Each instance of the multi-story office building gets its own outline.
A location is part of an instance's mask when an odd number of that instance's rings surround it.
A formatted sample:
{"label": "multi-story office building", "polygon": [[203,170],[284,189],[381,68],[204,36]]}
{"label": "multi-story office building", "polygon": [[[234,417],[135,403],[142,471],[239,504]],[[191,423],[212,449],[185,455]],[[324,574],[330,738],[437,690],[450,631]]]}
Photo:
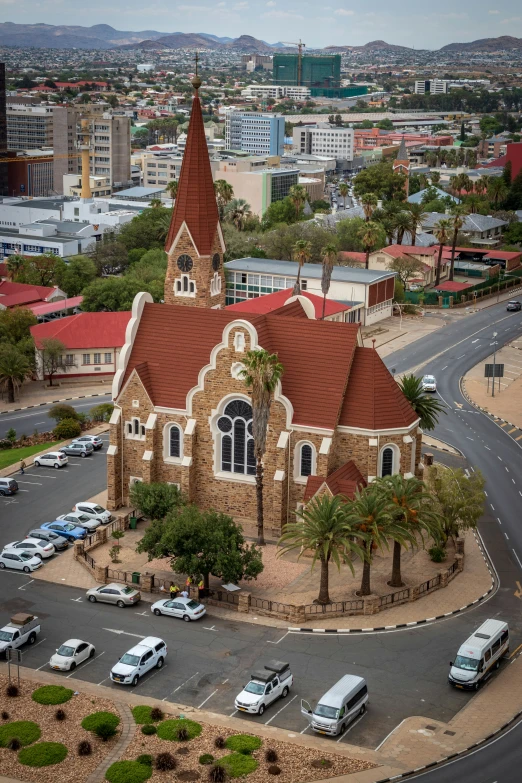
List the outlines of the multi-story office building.
{"label": "multi-story office building", "polygon": [[8,163],[1,163],[1,159],[7,157],[7,131],[6,108],[5,70],[5,64],[0,62],[0,196],[8,195]]}
{"label": "multi-story office building", "polygon": [[254,84],[247,87],[241,91],[242,97],[247,99],[260,98],[267,101],[278,100],[285,98],[290,98],[294,100],[303,101],[307,100],[311,94],[310,88],[302,86],[292,85],[278,85]]}
{"label": "multi-story office building", "polygon": [[280,168],[277,156],[273,162],[266,158],[251,157],[247,158],[228,159],[220,161],[218,169],[213,172],[214,179],[224,179],[232,185],[235,198],[244,198],[250,206],[253,213],[261,217],[272,202],[281,200],[287,196],[292,186],[298,184],[300,171],[296,168]]}
{"label": "multi-story office building", "polygon": [[285,121],[283,116],[278,114],[244,113],[231,111],[226,115],[225,130],[225,140],[226,148],[232,150],[239,150],[259,155],[282,155],[284,151],[284,137]]}
{"label": "multi-story office building", "polygon": [[273,58],[273,84],[278,85],[295,85],[310,87],[340,87],[341,69],[341,55],[300,55],[296,53],[290,54],[275,54]]}
{"label": "multi-story office building", "polygon": [[445,94],[448,90],[448,81],[446,80],[430,79],[432,80],[423,80],[415,81],[415,94]]}
{"label": "multi-story office building", "polygon": [[354,148],[354,128],[338,128],[325,125],[325,127],[293,127],[293,147],[295,151],[305,154],[318,155],[328,155],[340,160],[352,160]]}
{"label": "multi-story office building", "polygon": [[165,155],[158,155],[152,152],[144,152],[141,156],[141,160],[143,179],[143,187],[147,187],[161,186],[166,187],[169,182],[179,179],[183,157],[175,154]]}
{"label": "multi-story office building", "polygon": [[256,70],[271,70],[273,67],[273,59],[271,55],[253,54],[247,54],[241,56],[242,69],[248,72],[252,72]]}
{"label": "multi-story office building", "polygon": [[7,145],[9,150],[17,151],[22,150],[47,148],[52,149],[53,143],[54,118],[56,109],[51,106],[16,104],[7,104]]}

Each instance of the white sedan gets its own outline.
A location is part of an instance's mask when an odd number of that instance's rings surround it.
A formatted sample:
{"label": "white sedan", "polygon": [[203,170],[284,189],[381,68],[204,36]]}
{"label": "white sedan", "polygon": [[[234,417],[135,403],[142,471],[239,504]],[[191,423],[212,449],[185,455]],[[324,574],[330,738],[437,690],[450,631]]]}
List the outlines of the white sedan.
{"label": "white sedan", "polygon": [[95,656],[95,646],[89,643],[78,639],[69,639],[58,648],[55,654],[50,658],[49,664],[52,669],[66,671],[73,671],[78,664]]}
{"label": "white sedan", "polygon": [[74,505],[72,510],[75,512],[79,512],[87,516],[104,524],[110,523],[114,518],[110,512],[96,503],[88,502],[79,502]]}
{"label": "white sedan", "polygon": [[425,392],[436,392],[437,389],[435,376],[431,375],[424,375],[422,379],[422,390]]}
{"label": "white sedan", "polygon": [[190,598],[177,597],[173,599],[162,599],[156,602],[151,605],[151,610],[156,616],[167,615],[181,618],[187,622],[200,619],[206,614],[206,610],[205,606]]}
{"label": "white sedan", "polygon": [[11,568],[17,570],[21,570],[27,573],[31,572],[41,567],[43,563],[41,559],[22,551],[16,552],[15,551],[9,552],[4,551],[0,553],[0,569]]}
{"label": "white sedan", "polygon": [[23,540],[11,542],[3,547],[3,552],[13,552],[18,553],[21,551],[26,552],[32,556],[38,557],[44,559],[51,557],[56,551],[54,546],[52,543],[33,538],[27,538]]}
{"label": "white sedan", "polygon": [[80,512],[68,512],[70,513],[58,516],[57,519],[62,521],[69,522],[90,532],[94,532],[100,525],[100,521],[92,519],[86,515]]}

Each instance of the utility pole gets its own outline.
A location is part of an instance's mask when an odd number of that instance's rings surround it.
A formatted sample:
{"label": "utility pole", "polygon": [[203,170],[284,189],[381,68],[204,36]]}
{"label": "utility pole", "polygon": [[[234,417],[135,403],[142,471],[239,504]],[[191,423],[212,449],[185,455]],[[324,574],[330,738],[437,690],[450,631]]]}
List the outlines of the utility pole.
{"label": "utility pole", "polygon": [[[493,337],[495,341],[494,344],[493,365],[493,374],[492,393],[492,397],[496,396],[495,395],[495,377],[496,355],[496,348],[497,342],[495,338],[496,338],[498,333],[497,332],[493,332]],[[500,382],[499,380],[499,384],[500,386]]]}

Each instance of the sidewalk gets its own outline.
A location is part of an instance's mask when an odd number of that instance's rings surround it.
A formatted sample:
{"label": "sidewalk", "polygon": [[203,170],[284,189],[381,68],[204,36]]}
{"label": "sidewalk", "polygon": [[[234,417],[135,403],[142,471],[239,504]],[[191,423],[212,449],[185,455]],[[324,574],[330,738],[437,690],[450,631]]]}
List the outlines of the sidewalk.
{"label": "sidewalk", "polygon": [[489,378],[489,392],[488,388],[488,379],[484,377],[485,364],[493,364],[493,354],[472,368],[463,378],[463,386],[468,396],[476,405],[505,420],[522,430],[522,407],[520,401],[522,397],[522,337],[504,346],[496,352],[495,363],[504,365],[504,377],[495,380],[495,397],[492,396],[492,380]]}
{"label": "sidewalk", "polygon": [[[54,386],[50,388],[42,382],[30,382],[24,386],[18,399],[13,403],[8,403],[5,399],[0,399],[0,414],[5,413],[23,408],[47,404],[65,400],[76,399],[80,397],[93,397],[110,394],[112,389],[111,383],[74,384],[70,383],[60,386]],[[93,401],[93,407],[97,402]]]}

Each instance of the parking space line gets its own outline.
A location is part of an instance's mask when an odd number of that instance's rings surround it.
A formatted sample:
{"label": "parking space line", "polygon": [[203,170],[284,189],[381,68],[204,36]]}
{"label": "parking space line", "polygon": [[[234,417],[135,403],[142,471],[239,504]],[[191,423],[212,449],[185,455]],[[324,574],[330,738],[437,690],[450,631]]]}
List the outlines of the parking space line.
{"label": "parking space line", "polygon": [[[175,689],[168,695],[172,695],[175,693],[183,687],[191,680],[199,674],[199,672],[197,672],[191,676]],[[167,700],[168,697],[164,697],[166,698],[162,699],[163,701]]]}
{"label": "parking space line", "polygon": [[32,472],[29,475],[32,477],[40,477],[55,480],[59,477],[56,476],[50,476],[42,474],[36,474]]}
{"label": "parking space line", "polygon": [[340,742],[352,728],[354,728],[367,714],[366,710],[356,721],[352,722],[341,736],[336,742]]}
{"label": "parking space line", "polygon": [[[40,482],[33,482],[17,480],[19,481],[17,483],[21,484],[19,483],[34,485],[42,486],[42,483]],[[21,491],[23,491],[22,489]]]}
{"label": "parking space line", "polygon": [[217,689],[207,697],[198,707],[198,709],[201,709],[210,699],[214,695],[218,692],[218,689]]}
{"label": "parking space line", "polygon": [[[100,657],[106,652],[104,651],[99,654],[100,655],[95,655],[94,657],[87,660],[82,667],[83,668],[84,668],[88,665],[96,660]],[[74,671],[69,674],[68,674],[66,678],[69,678],[73,676],[78,671],[79,667],[77,667]]]}
{"label": "parking space line", "polygon": [[302,734],[306,733],[309,728],[310,728],[310,724],[309,724],[299,733]]}
{"label": "parking space line", "polygon": [[288,706],[297,698],[297,694],[296,694],[277,712],[270,719],[265,722],[265,725],[269,725],[277,716],[278,715]]}
{"label": "parking space line", "polygon": [[[150,677],[147,677],[147,683],[161,670],[156,669],[153,674],[152,673]],[[138,681],[138,683],[135,688],[130,689],[130,693],[133,693],[139,685],[140,681]],[[162,670],[166,667],[166,663],[162,668]],[[143,677],[140,679],[143,680]],[[145,674],[144,677],[146,676]]]}

